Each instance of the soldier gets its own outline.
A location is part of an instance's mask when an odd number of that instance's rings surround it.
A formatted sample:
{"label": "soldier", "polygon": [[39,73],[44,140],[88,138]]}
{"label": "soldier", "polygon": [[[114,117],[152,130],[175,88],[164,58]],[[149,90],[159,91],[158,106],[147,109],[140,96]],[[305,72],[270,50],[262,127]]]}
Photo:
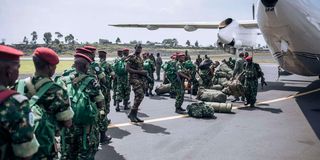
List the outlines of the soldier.
{"label": "soldier", "polygon": [[144,97],[144,80],[146,75],[147,77],[147,71],[143,70],[143,61],[141,57],[140,56],[142,49],[142,48],[141,44],[137,44],[135,47],[135,51],[133,55],[129,55],[126,60],[127,64],[126,69],[129,73],[129,80],[135,95],[134,102],[129,114],[128,117],[131,121],[132,122],[144,122],[144,121],[137,117],[137,112],[140,105]]}
{"label": "soldier", "polygon": [[198,91],[199,83],[197,79],[196,78],[197,69],[196,65],[193,64],[191,60],[187,60],[182,64],[183,66],[187,71],[187,75],[189,75],[191,79],[191,81],[187,83],[192,85],[192,86],[189,91],[191,95],[196,95]]}
{"label": "soldier", "polygon": [[158,54],[157,52],[156,64],[155,62],[156,66],[156,69],[157,81],[160,81],[160,79],[161,65],[163,64],[162,59],[159,52]]}
{"label": "soldier", "polygon": [[[125,56],[122,56],[120,59],[116,59],[114,65],[114,70],[116,77],[116,81],[117,83],[115,92],[116,94],[116,111],[118,112],[120,111],[120,107],[119,103],[123,101],[124,107],[125,110],[129,109],[128,104],[128,103],[130,96],[130,89],[128,76],[128,72],[126,71]],[[122,51],[121,49],[119,53],[123,53],[123,49]]]}
{"label": "soldier", "polygon": [[210,88],[210,87],[212,84],[212,80],[214,76],[214,67],[212,66],[213,62],[209,59],[205,58],[205,60],[201,62],[199,69],[200,67],[200,77],[202,80],[202,86],[205,88]]}
{"label": "soldier", "polygon": [[[245,61],[243,57],[244,57],[244,53],[240,52],[242,53],[239,53],[239,57],[236,61],[235,66],[233,72],[233,79],[238,77],[243,71],[243,68]],[[239,97],[235,97],[235,99],[230,102],[234,102],[239,101]],[[243,100],[244,100],[243,96],[242,99]]]}
{"label": "soldier", "polygon": [[78,49],[75,55],[75,60],[74,65],[76,72],[72,76],[66,77],[67,81],[67,86],[71,89],[72,97],[73,107],[76,113],[74,119],[74,125],[69,129],[65,130],[62,137],[62,158],[67,160],[72,159],[89,160],[93,160],[96,153],[98,149],[99,139],[99,128],[98,123],[102,116],[101,111],[102,110],[98,111],[98,108],[105,108],[105,102],[103,96],[101,96],[101,91],[99,83],[96,77],[88,74],[88,71],[92,62],[92,58],[82,53],[89,51],[83,48],[82,49]]}
{"label": "soldier", "polygon": [[[113,89],[113,94],[112,98],[114,103],[113,104],[115,107],[117,104],[116,96],[117,84],[117,75],[115,74],[113,81],[112,87]],[[118,50],[117,52],[117,56],[114,60],[112,65],[113,69],[114,73],[115,71],[115,64],[117,64],[119,60],[121,60],[123,56],[123,50]],[[118,110],[116,106],[116,111],[118,111],[119,110],[120,112],[120,107]]]}
{"label": "soldier", "polygon": [[66,90],[59,85],[54,82],[51,78],[55,73],[56,67],[59,62],[59,58],[57,54],[51,49],[43,47],[40,47],[34,50],[33,56],[33,60],[35,68],[35,76],[27,78],[18,82],[17,88],[19,92],[25,94],[30,99],[31,107],[35,113],[42,112],[41,119],[35,129],[35,134],[39,142],[40,146],[38,152],[34,155],[33,159],[37,160],[40,159],[52,159],[56,158],[58,154],[57,145],[55,141],[55,135],[59,135],[58,131],[59,131],[61,127],[66,128],[71,127],[72,123],[72,119],[74,114],[69,102],[69,98]]}
{"label": "soldier", "polygon": [[20,63],[19,59],[23,54],[22,52],[13,48],[4,45],[0,45],[0,77],[1,75],[0,84],[0,108],[1,112],[0,125],[0,143],[1,151],[0,149],[1,160],[24,159],[31,159],[32,155],[36,153],[38,149],[39,144],[33,132],[34,120],[33,122],[34,117],[29,107],[28,98],[20,94],[13,90],[8,89],[9,86],[13,86],[15,82],[19,75],[19,71]]}
{"label": "soldier", "polygon": [[201,63],[202,61],[202,57],[201,59],[200,55],[199,53],[195,63],[197,66],[198,68]]}
{"label": "soldier", "polygon": [[150,52],[149,57],[149,58],[153,63],[154,65],[156,62],[156,60],[152,52],[151,54]]}
{"label": "soldier", "polygon": [[[124,110],[126,110],[130,109],[130,103],[129,98],[130,100],[131,87],[129,81],[129,79],[127,79],[127,83],[124,83],[127,85],[123,88],[127,88],[125,89],[126,93],[124,94],[128,96],[125,98],[127,100],[123,102],[124,108]],[[130,49],[126,48],[124,49],[123,50],[123,59],[125,60],[129,55],[129,50]],[[129,73],[126,74],[129,76]]]}
{"label": "soldier", "polygon": [[144,71],[145,69],[148,73],[148,78],[145,82],[145,96],[153,96],[152,89],[153,91],[154,83],[154,78],[153,74],[155,69],[154,70],[154,65],[153,61],[149,58],[149,52],[148,54],[147,52],[143,54],[143,56],[144,64],[143,62],[144,67]]}
{"label": "soldier", "polygon": [[188,50],[185,50],[185,61],[191,60],[191,58],[189,54],[188,55]]}
{"label": "soldier", "polygon": [[249,55],[246,59],[246,63],[244,67],[244,72],[245,80],[244,85],[245,93],[245,97],[247,101],[245,104],[246,105],[250,104],[250,107],[254,107],[256,100],[258,85],[258,79],[261,78],[261,83],[262,87],[265,85],[267,85],[264,78],[264,75],[259,65],[259,64],[252,62],[252,57],[250,56]]}
{"label": "soldier", "polygon": [[179,63],[175,63],[177,64],[174,66],[170,66],[170,69],[167,70],[167,76],[171,84],[171,90],[173,90],[175,92],[176,96],[175,108],[175,112],[181,114],[185,112],[185,111],[186,110],[181,107],[183,103],[184,97],[184,81],[186,78],[189,82],[191,78],[186,75],[183,70],[183,68],[181,64],[185,59],[185,55],[182,53],[177,53],[176,56],[177,60],[178,58]]}

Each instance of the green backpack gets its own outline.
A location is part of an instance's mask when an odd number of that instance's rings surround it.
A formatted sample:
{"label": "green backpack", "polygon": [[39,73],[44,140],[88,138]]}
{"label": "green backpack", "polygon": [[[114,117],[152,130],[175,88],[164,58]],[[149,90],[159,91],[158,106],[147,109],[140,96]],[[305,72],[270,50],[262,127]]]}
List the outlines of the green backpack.
{"label": "green backpack", "polygon": [[[34,131],[37,139],[40,145],[38,152],[41,154],[48,155],[52,155],[53,150],[54,152],[55,138],[56,126],[53,122],[53,120],[49,115],[45,113],[45,110],[35,103],[39,102],[37,101],[55,84],[52,82],[48,81],[43,83],[36,93],[30,98],[29,103],[32,113],[33,111],[34,119]],[[32,79],[28,78],[24,80],[19,80],[18,83],[17,91],[25,96],[24,89],[27,84],[28,89],[29,87],[30,89],[31,80]]]}
{"label": "green backpack", "polygon": [[85,89],[88,85],[94,78],[87,75],[79,77],[80,79],[79,83],[81,83],[78,89],[75,89],[73,85],[72,86],[72,81],[70,77],[65,77],[66,84],[69,97],[70,97],[71,103],[72,108],[74,112],[73,123],[77,125],[91,125],[96,124],[97,121],[98,111],[96,104],[91,101],[89,96],[84,92]]}
{"label": "green backpack", "polygon": [[127,74],[126,68],[124,60],[119,60],[115,63],[114,64],[115,73],[118,75],[123,75]]}

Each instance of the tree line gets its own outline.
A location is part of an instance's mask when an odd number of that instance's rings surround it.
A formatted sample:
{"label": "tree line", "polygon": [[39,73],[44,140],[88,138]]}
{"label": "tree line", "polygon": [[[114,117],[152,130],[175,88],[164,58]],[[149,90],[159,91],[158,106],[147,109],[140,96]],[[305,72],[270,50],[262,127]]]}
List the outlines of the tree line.
{"label": "tree line", "polygon": [[[56,37],[54,38],[51,32],[45,32],[43,35],[43,41],[44,41],[46,45],[53,44],[59,45],[60,44],[71,44],[73,45],[77,43],[75,40],[75,37],[71,34],[69,34],[65,36],[59,32],[55,32]],[[38,36],[37,32],[35,31],[34,31],[30,34],[31,36],[31,40],[28,39],[27,36],[24,36],[23,41],[24,44],[29,45],[27,44],[35,45],[37,44]],[[62,39],[64,36],[64,42]]]}

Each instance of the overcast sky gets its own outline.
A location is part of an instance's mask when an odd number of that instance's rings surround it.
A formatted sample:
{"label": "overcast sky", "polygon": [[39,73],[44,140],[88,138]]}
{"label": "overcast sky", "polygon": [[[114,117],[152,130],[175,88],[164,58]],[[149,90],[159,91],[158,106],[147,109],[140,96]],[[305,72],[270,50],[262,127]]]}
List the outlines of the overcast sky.
{"label": "overcast sky", "polygon": [[[53,33],[58,31],[65,35],[71,33],[81,42],[97,42],[99,38],[108,39],[114,42],[118,36],[122,42],[128,42],[132,40],[141,40],[145,43],[147,40],[160,42],[166,38],[177,38],[180,44],[185,45],[186,40],[190,40],[193,44],[197,39],[201,45],[207,45],[215,43],[217,39],[217,30],[198,30],[194,32],[187,32],[182,29],[161,29],[154,31],[149,31],[145,29],[117,28],[108,26],[108,24],[125,23],[140,23],[147,22],[151,23],[156,22],[160,23],[195,22],[214,22],[221,21],[228,17],[240,20],[248,20],[252,19],[252,13],[251,9],[252,5],[257,0],[0,0],[0,39],[6,39],[6,44],[22,42],[24,36],[27,36],[30,41],[31,38],[30,33],[35,30],[38,34],[38,43],[43,43],[42,39],[44,31]],[[260,37],[259,43],[264,43],[262,37]]]}

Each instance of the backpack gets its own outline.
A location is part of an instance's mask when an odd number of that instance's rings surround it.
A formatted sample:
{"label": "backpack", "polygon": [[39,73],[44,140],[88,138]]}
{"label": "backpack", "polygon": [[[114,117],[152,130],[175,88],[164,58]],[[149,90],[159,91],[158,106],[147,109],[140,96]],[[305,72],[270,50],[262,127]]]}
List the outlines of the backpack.
{"label": "backpack", "polygon": [[126,68],[124,60],[119,60],[115,63],[114,64],[115,73],[118,75],[123,75],[127,74]]}
{"label": "backpack", "polygon": [[[45,113],[45,110],[38,105],[36,104],[41,97],[54,85],[54,83],[50,81],[45,81],[39,88],[37,92],[30,98],[29,103],[31,110],[34,115],[34,131],[37,139],[40,145],[39,148],[38,152],[43,154],[46,155],[52,155],[53,150],[55,145],[55,138],[56,126],[52,121],[52,120],[49,115]],[[17,91],[22,94],[24,95],[24,89],[27,84],[28,89],[29,88],[30,88],[32,84],[31,82],[31,78],[28,78],[24,80],[19,80],[18,83]]]}
{"label": "backpack", "polygon": [[94,78],[87,75],[80,77],[80,81],[77,83],[81,83],[78,89],[75,89],[72,83],[71,77],[67,77],[65,78],[68,94],[70,98],[71,102],[71,105],[74,112],[73,123],[77,125],[91,125],[96,124],[97,121],[98,111],[96,104],[91,101],[89,96],[84,92],[85,89],[88,85]]}

